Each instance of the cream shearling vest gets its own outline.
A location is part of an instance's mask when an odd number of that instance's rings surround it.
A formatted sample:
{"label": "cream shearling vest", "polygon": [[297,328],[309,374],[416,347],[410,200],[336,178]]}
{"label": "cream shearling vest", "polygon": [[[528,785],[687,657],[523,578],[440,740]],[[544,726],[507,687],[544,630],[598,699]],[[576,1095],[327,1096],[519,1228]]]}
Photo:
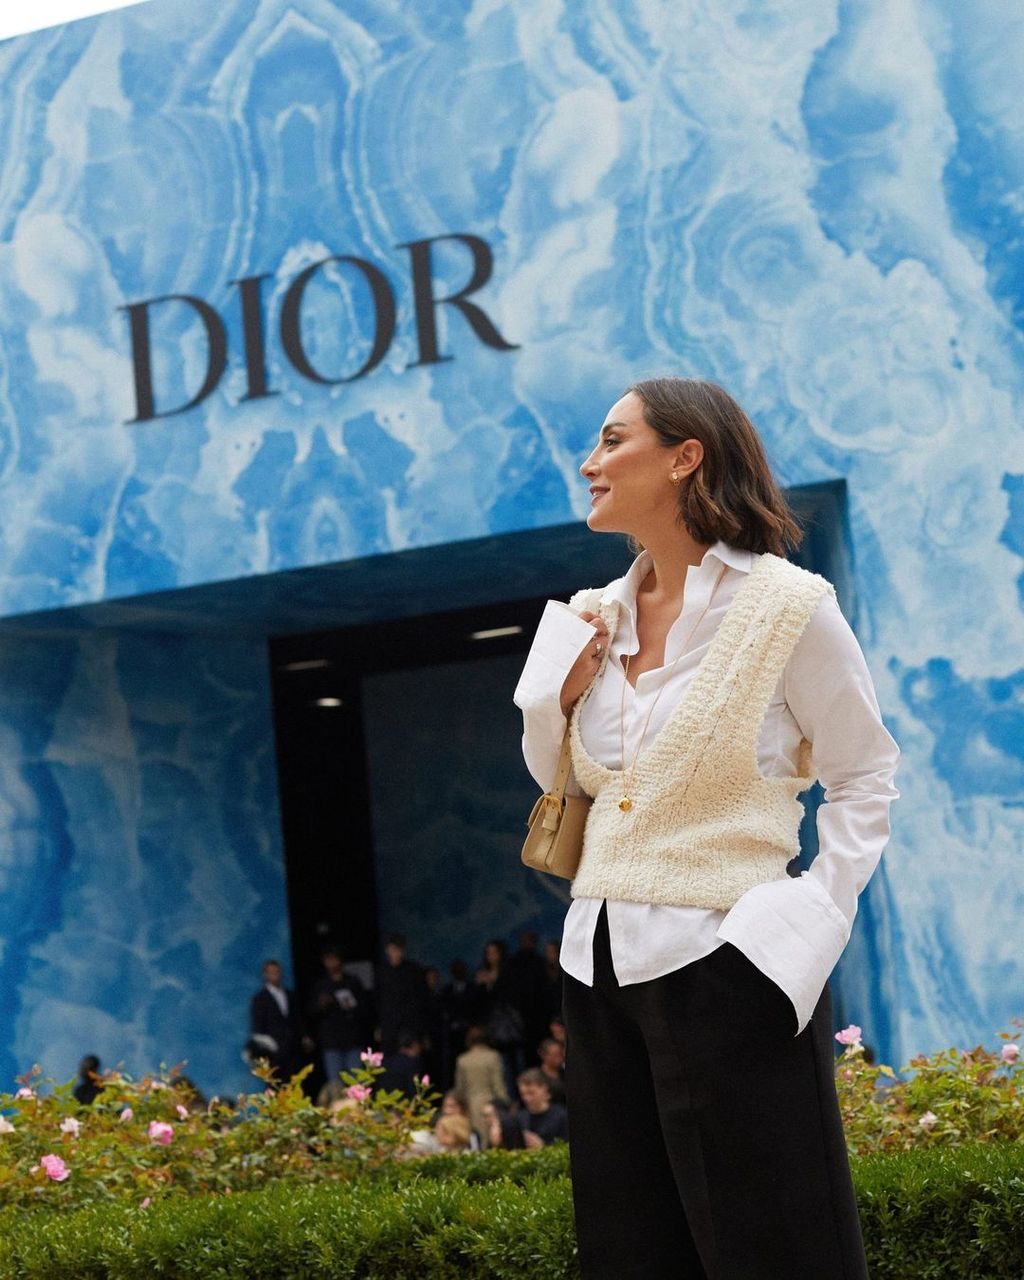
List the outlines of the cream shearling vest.
{"label": "cream shearling vest", "polygon": [[[570,722],[574,774],[583,790],[593,798],[572,896],[728,910],[750,887],[785,877],[787,864],[799,851],[798,831],[803,809],[796,796],[812,784],[809,743],[801,743],[798,778],[763,778],[757,768],[757,747],[764,716],[789,656],[822,597],[835,592],[827,581],[772,555],[760,555],[737,592],[677,708],[637,760],[629,791],[634,807],[626,813],[617,807],[623,794],[623,771],[605,768],[585,750],[579,731],[580,710],[594,683],[576,703]],[[600,612],[613,636],[619,607],[600,605],[601,591],[582,591],[573,596],[570,607]]]}

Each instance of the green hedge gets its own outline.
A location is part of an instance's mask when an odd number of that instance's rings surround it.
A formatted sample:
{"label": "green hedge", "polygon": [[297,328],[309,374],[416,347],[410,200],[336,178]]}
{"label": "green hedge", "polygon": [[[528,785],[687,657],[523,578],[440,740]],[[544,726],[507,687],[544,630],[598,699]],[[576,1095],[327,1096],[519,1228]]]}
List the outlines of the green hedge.
{"label": "green hedge", "polygon": [[369,1183],[291,1188],[284,1184],[263,1192],[169,1200],[143,1211],[127,1212],[122,1205],[99,1206],[60,1216],[25,1215],[16,1230],[0,1242],[0,1275],[53,1280],[146,1280],[158,1278],[223,1280],[438,1280],[459,1277],[553,1280],[572,1275],[573,1224],[568,1179],[538,1179],[526,1186],[504,1181],[471,1185],[458,1178],[409,1180],[404,1186],[382,1187]]}
{"label": "green hedge", "polygon": [[1021,1280],[1024,1275],[1024,1143],[993,1143],[916,1150],[866,1157],[853,1161],[853,1171],[872,1280]]}
{"label": "green hedge", "polygon": [[[420,1161],[372,1180],[310,1187],[280,1183],[269,1190],[225,1196],[169,1197],[144,1210],[114,1204],[57,1214],[0,1214],[0,1277],[24,1280],[350,1280],[543,1280],[576,1276],[570,1191],[564,1148],[532,1153],[500,1153]],[[873,1280],[1019,1280],[1024,1274],[1024,1150],[1015,1144],[910,1151],[856,1161],[854,1171]]]}

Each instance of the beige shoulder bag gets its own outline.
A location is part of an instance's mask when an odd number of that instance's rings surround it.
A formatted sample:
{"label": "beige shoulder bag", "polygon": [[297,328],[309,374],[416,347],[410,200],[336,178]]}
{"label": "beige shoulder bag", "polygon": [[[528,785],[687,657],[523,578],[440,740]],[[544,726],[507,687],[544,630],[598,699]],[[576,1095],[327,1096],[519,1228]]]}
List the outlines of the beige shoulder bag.
{"label": "beige shoulder bag", "polygon": [[565,796],[565,789],[571,768],[570,730],[567,726],[553,788],[538,799],[528,819],[528,834],[522,850],[522,862],[529,867],[570,880],[575,877],[582,853],[584,830],[592,799],[587,796]]}

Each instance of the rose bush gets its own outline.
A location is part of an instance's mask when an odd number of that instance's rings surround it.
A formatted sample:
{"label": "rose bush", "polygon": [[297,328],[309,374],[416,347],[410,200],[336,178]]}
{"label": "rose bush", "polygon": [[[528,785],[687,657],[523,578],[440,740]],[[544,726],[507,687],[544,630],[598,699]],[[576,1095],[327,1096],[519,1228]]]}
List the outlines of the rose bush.
{"label": "rose bush", "polygon": [[24,1208],[66,1208],[113,1200],[134,1201],[142,1210],[159,1197],[175,1193],[229,1193],[254,1189],[280,1178],[301,1182],[349,1178],[358,1170],[377,1167],[408,1148],[412,1131],[429,1126],[437,1099],[424,1076],[413,1099],[377,1087],[383,1071],[378,1055],[366,1052],[361,1069],[343,1074],[347,1096],[330,1111],[315,1107],[302,1091],[303,1073],[275,1090],[268,1071],[255,1071],[265,1087],[229,1102],[217,1100],[198,1108],[192,1087],[173,1071],[134,1080],[118,1072],[109,1072],[93,1105],[82,1108],[73,1097],[71,1083],[54,1087],[35,1068],[14,1094],[0,1094],[0,1205]]}
{"label": "rose bush", "polygon": [[836,1082],[849,1151],[855,1155],[910,1149],[917,1146],[954,1145],[975,1141],[1024,1139],[1024,1073],[1019,1066],[1019,1034],[1002,1033],[1002,1048],[990,1052],[981,1046],[965,1051],[950,1048],[931,1055],[917,1055],[901,1070],[908,1077],[902,1080],[890,1067],[867,1062],[858,1027],[852,1026],[836,1034],[836,1040],[846,1047],[836,1063]]}
{"label": "rose bush", "polygon": [[[414,1099],[380,1089],[381,1055],[366,1051],[360,1070],[343,1074],[344,1093],[330,1111],[315,1107],[302,1091],[302,1075],[275,1090],[268,1071],[256,1070],[263,1088],[229,1102],[216,1100],[200,1108],[191,1087],[173,1071],[133,1080],[117,1072],[108,1073],[94,1105],[82,1108],[73,1098],[70,1084],[54,1087],[35,1070],[13,1094],[0,1094],[0,1207],[39,1209],[73,1207],[113,1201],[131,1202],[142,1212],[160,1198],[183,1193],[229,1194],[257,1189],[283,1179],[298,1183],[351,1179],[358,1171],[381,1171],[409,1151],[412,1132],[430,1125],[438,1095],[429,1091],[429,1077],[421,1078]],[[1000,1049],[949,1050],[913,1058],[901,1079],[890,1067],[867,1062],[859,1028],[851,1025],[835,1036],[843,1048],[836,1061],[836,1082],[849,1149],[856,1156],[983,1141],[1024,1139],[1024,1074],[1016,1034],[1004,1034]]]}

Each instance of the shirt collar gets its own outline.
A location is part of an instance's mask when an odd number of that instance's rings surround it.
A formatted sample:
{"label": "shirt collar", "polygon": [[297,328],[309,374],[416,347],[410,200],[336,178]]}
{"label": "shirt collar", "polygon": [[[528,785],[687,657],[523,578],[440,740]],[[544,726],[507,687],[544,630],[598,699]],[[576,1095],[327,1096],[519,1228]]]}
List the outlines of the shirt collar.
{"label": "shirt collar", "polygon": [[[640,583],[651,569],[651,556],[642,550],[624,576],[612,582],[604,589],[601,599],[602,605],[618,604],[632,611]],[[712,559],[743,573],[749,573],[753,567],[754,553],[732,547],[721,540],[709,547],[697,569],[706,571]]]}

